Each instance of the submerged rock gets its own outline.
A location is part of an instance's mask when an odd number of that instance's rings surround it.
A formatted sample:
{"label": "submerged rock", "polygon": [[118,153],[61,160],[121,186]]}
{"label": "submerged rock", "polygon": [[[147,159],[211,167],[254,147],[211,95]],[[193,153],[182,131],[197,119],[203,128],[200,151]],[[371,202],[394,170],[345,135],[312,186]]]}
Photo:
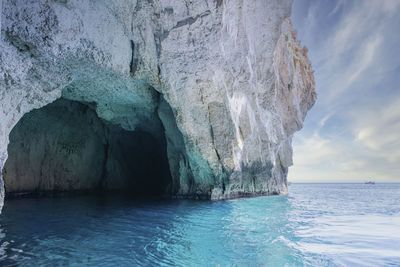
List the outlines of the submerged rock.
{"label": "submerged rock", "polygon": [[[99,185],[104,169],[115,170],[109,164],[119,164],[117,158],[107,159],[103,158],[110,152],[96,151],[113,140],[103,132],[96,137],[87,139],[84,148],[73,140],[85,137],[95,120],[99,126],[95,129],[114,128],[118,132],[133,132],[120,138],[128,144],[137,142],[125,138],[140,138],[137,133],[142,133],[164,148],[149,150],[159,154],[160,159],[165,152],[168,163],[167,171],[169,179],[162,191],[177,197],[203,197],[217,199],[266,194],[281,194],[287,192],[286,172],[292,163],[291,141],[294,132],[300,130],[307,111],[312,107],[316,98],[313,75],[306,48],[302,48],[296,38],[289,21],[292,1],[273,0],[239,1],[220,0],[172,1],[139,1],[131,0],[109,1],[54,1],[3,0],[1,5],[0,80],[0,167],[4,166],[9,151],[10,160],[3,173],[9,191],[89,189]],[[47,121],[49,129],[44,120],[29,119],[37,110],[60,98],[75,102],[66,106],[80,110],[84,104],[93,118],[74,118],[75,125],[64,124],[62,112],[49,115],[57,117]],[[65,144],[77,148],[71,157],[81,161],[64,164],[56,147],[61,135]],[[39,168],[36,156],[45,146],[51,150],[40,152],[43,159],[49,152],[55,160],[48,160],[48,168]],[[129,163],[131,170],[127,176],[136,181],[149,173],[137,171],[134,163]],[[41,129],[29,136],[27,125],[16,125],[21,121],[36,127],[39,120]],[[19,148],[21,144],[36,150],[30,157],[20,153],[33,153]],[[160,179],[146,181],[159,188]],[[57,130],[56,123],[65,125],[65,131]],[[117,173],[109,176],[108,181],[119,178]],[[13,127],[16,138],[8,138]],[[149,158],[155,168],[160,164]],[[1,184],[1,202],[5,195]],[[90,166],[91,173],[80,165]],[[138,170],[145,163],[137,163]],[[74,128],[78,135],[72,135]]]}

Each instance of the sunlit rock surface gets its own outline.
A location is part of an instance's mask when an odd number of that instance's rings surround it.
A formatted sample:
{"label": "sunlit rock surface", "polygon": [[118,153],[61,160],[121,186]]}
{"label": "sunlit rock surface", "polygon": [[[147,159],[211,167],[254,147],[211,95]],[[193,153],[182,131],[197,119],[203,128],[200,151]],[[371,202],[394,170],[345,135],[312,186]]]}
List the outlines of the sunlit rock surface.
{"label": "sunlit rock surface", "polygon": [[[56,0],[51,1],[3,0],[1,4],[0,81],[0,167],[7,159],[10,132],[26,113],[45,106],[59,98],[75,101],[68,107],[85,105],[94,120],[89,123],[87,117],[74,119],[82,136],[95,129],[94,124],[134,133],[144,133],[165,147],[154,153],[166,153],[170,178],[163,188],[176,197],[203,197],[217,199],[287,192],[286,176],[288,168],[292,163],[291,140],[294,132],[301,129],[304,117],[316,100],[312,70],[305,49],[301,48],[287,19],[290,15],[292,1],[275,0],[271,1],[257,0],[238,1],[220,0],[88,1]],[[104,167],[105,152],[96,151],[107,143],[104,134],[85,140],[86,147],[78,157],[94,170],[89,173],[76,162],[50,161],[51,166],[31,176],[24,166],[39,169],[33,158],[26,162],[28,155],[21,155],[17,144],[10,144],[10,150],[18,149],[3,175],[10,190],[65,190],[89,188],[97,183]],[[54,124],[63,124],[62,116],[48,120],[49,129],[35,135],[40,141],[24,137],[29,133],[17,133],[14,142],[22,141],[35,150],[40,150],[62,141],[53,133]],[[74,138],[65,133],[63,142],[69,145],[74,144]],[[61,176],[55,176],[58,168],[66,168]],[[159,179],[147,181],[156,187]],[[119,179],[117,172],[107,180]],[[80,112],[73,112],[68,116],[76,116]],[[133,164],[131,172],[137,173]],[[5,195],[2,188],[0,199]],[[40,185],[35,179],[44,181]],[[131,138],[141,138],[132,134]]]}

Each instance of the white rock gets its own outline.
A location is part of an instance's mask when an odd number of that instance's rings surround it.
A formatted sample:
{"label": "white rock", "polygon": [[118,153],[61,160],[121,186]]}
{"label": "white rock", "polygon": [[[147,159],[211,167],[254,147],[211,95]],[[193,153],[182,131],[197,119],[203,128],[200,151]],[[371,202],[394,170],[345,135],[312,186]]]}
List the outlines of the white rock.
{"label": "white rock", "polygon": [[[64,0],[45,1],[10,0],[2,1],[0,57],[0,168],[6,160],[10,132],[25,113],[44,106],[61,97],[85,103],[96,103],[96,112],[99,117],[130,131],[141,130],[160,137],[159,119],[165,131],[168,157],[173,182],[171,186],[174,195],[185,197],[206,197],[216,199],[287,192],[286,174],[292,160],[291,140],[294,132],[301,129],[304,117],[316,100],[312,68],[305,51],[301,48],[290,25],[291,0],[247,0],[243,1],[225,0],[168,1],[164,0],[145,1],[123,0],[114,1]],[[4,196],[4,190],[0,190],[0,201]]]}

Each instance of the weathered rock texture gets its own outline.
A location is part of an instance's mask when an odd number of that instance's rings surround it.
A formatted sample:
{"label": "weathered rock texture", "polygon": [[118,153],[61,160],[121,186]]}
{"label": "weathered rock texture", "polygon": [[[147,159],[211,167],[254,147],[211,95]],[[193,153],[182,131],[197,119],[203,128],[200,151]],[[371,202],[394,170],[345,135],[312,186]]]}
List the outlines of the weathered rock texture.
{"label": "weathered rock texture", "polygon": [[[216,0],[142,0],[95,1],[83,0],[31,0],[3,0],[1,20],[0,79],[0,168],[6,162],[10,132],[24,114],[44,106],[61,97],[89,105],[101,120],[127,131],[147,133],[160,142],[165,142],[171,177],[169,188],[171,195],[189,197],[203,196],[217,199],[262,194],[283,193],[287,192],[286,177],[288,168],[292,163],[291,141],[293,133],[301,128],[304,117],[315,101],[314,81],[310,63],[295,37],[289,21],[291,1],[273,0]],[[30,166],[37,164],[26,156],[19,155],[14,161],[14,174],[9,177],[10,188],[18,190],[69,190],[69,185],[61,181],[54,184],[54,173],[41,173],[47,182],[43,186],[28,181],[29,172],[22,170],[23,175],[18,175],[18,161],[31,161]],[[78,168],[71,178],[74,182],[89,186],[96,175]],[[101,158],[89,156],[96,152],[89,149],[83,158],[91,167],[102,169]],[[42,136],[35,150],[49,145],[58,138]],[[83,124],[79,130],[83,135],[92,126]]]}

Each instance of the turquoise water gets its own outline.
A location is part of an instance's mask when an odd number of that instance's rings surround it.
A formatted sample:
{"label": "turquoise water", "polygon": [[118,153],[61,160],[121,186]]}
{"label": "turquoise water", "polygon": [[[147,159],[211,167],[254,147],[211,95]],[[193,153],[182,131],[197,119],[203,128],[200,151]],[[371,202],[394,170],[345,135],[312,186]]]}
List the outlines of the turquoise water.
{"label": "turquoise water", "polygon": [[400,266],[400,184],[292,184],[289,189],[289,196],[276,196],[216,202],[206,201],[133,201],[115,198],[102,199],[93,197],[8,200],[0,218],[0,265],[45,266],[63,265],[88,266],[171,266],[388,266]]}

